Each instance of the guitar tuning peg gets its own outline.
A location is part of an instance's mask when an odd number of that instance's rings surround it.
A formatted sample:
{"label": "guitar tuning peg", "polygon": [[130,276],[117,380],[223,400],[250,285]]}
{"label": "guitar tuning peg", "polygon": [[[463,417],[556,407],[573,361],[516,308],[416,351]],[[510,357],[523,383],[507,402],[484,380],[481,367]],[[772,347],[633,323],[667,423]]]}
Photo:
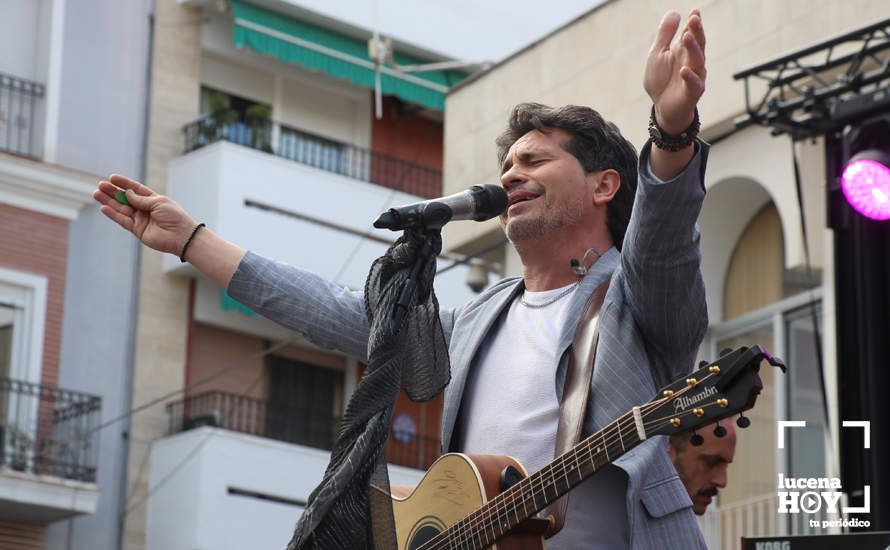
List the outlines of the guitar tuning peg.
{"label": "guitar tuning peg", "polygon": [[713,433],[716,437],[721,438],[725,436],[727,432],[726,428],[724,428],[718,421]]}
{"label": "guitar tuning peg", "polygon": [[698,365],[698,368],[702,368],[708,364],[710,362],[706,360],[701,360]]}
{"label": "guitar tuning peg", "polygon": [[723,348],[719,353],[719,354],[721,357],[727,355],[733,351],[732,348]]}
{"label": "guitar tuning peg", "polygon": [[697,447],[702,445],[704,443],[704,439],[701,435],[696,432],[694,432],[690,439],[690,442],[692,445]]}
{"label": "guitar tuning peg", "polygon": [[736,419],[736,423],[738,427],[743,428],[743,429],[749,427],[751,422],[750,419],[744,416],[743,413],[740,413],[738,418]]}

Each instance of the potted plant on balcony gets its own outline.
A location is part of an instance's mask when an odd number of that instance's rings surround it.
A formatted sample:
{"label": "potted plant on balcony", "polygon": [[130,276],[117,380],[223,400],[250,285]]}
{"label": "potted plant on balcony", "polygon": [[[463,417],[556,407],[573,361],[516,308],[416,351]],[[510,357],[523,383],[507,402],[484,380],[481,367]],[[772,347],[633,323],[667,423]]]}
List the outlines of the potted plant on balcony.
{"label": "potted plant on balcony", "polygon": [[24,471],[28,468],[28,462],[34,448],[34,439],[30,434],[14,425],[6,426],[7,445],[10,455],[8,460],[8,464],[13,470]]}
{"label": "potted plant on balcony", "polygon": [[272,152],[271,141],[271,123],[270,119],[271,113],[269,106],[261,104],[254,104],[247,108],[245,114],[245,122],[250,129],[252,137],[252,147],[259,150],[270,153]]}
{"label": "potted plant on balcony", "polygon": [[199,147],[211,144],[225,137],[228,130],[237,122],[238,116],[237,112],[230,107],[230,97],[225,93],[214,91],[209,91],[206,101],[208,110],[210,114],[206,115],[200,120],[198,138],[200,142],[196,145]]}

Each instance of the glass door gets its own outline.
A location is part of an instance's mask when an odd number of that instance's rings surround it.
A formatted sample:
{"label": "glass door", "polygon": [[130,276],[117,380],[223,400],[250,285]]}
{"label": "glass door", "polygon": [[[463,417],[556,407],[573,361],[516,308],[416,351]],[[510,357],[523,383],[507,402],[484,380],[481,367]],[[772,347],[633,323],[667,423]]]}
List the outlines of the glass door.
{"label": "glass door", "polygon": [[0,377],[4,378],[8,378],[11,370],[13,351],[14,334],[16,313],[16,308],[10,304],[0,302]]}

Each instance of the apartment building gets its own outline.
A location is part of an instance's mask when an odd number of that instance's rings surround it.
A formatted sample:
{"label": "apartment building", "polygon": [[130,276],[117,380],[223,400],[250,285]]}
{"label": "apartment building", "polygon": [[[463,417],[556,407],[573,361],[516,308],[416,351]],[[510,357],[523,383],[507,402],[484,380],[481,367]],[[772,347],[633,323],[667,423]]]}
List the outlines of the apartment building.
{"label": "apartment building", "polygon": [[126,421],[98,430],[102,422],[129,409],[129,387],[137,249],[132,240],[108,227],[90,197],[99,175],[115,171],[141,174],[149,29],[147,2],[97,1],[79,4],[62,0],[11,0],[3,2],[0,20],[0,547],[17,549],[70,548],[113,549],[119,546],[127,428]]}
{"label": "apartment building", "polygon": [[[398,234],[372,228],[372,221],[387,208],[441,195],[443,94],[467,75],[455,70],[405,73],[388,64],[377,75],[366,44],[373,33],[301,8],[298,1],[273,0],[228,2],[159,0],[155,1],[146,183],[182,203],[195,217],[225,237],[259,254],[312,270],[348,288],[362,289],[372,261],[382,255]],[[132,419],[124,548],[265,548],[285,545],[312,489],[321,479],[339,419],[364,367],[354,358],[321,350],[229,298],[224,290],[176,258],[142,249],[132,399],[136,406],[180,391],[177,396],[138,413]],[[403,395],[397,402],[387,454],[394,482],[414,482],[439,453],[439,402],[416,404]],[[457,253],[441,257],[436,289],[442,307],[462,303],[474,294],[466,283],[469,267]],[[446,61],[443,56],[395,41],[394,62],[400,66]]]}
{"label": "apartment building", "polygon": [[[651,103],[641,84],[643,66],[658,23],[668,7],[684,14],[700,6],[708,38],[708,88],[700,105],[703,138],[713,142],[707,169],[707,195],[699,220],[710,327],[700,356],[712,360],[723,348],[760,343],[793,366],[784,377],[764,368],[761,373],[765,387],[750,415],[751,428],[739,431],[735,461],[730,468],[729,484],[701,523],[712,548],[737,548],[742,535],[825,533],[820,521],[838,516],[777,513],[777,476],[841,478],[839,386],[834,237],[826,222],[826,186],[834,183],[826,173],[826,148],[823,136],[796,143],[801,172],[803,215],[798,207],[791,140],[785,135],[774,138],[769,128],[753,125],[737,131],[733,121],[746,112],[745,88],[732,76],[739,71],[887,18],[886,4],[880,1],[746,2],[726,0],[698,3],[683,1],[669,6],[640,0],[615,0],[604,4],[457,87],[447,95],[445,122],[445,194],[468,184],[493,181],[499,176],[492,143],[505,126],[510,108],[521,101],[536,101],[552,105],[579,104],[592,106],[617,125],[638,148],[645,142]],[[445,244],[449,250],[468,253],[481,248],[501,234],[496,223],[455,227]],[[817,331],[821,336],[830,423],[826,424],[815,341]],[[788,431],[785,449],[777,448],[776,420],[806,421],[806,428]],[[503,255],[506,274],[521,274],[518,258],[509,246]],[[752,101],[761,99],[767,80],[759,80],[750,90]],[[848,56],[866,47],[857,42],[835,48]],[[862,498],[860,487],[849,487],[849,498]],[[790,63],[782,78],[799,69]],[[821,64],[813,55],[805,66]],[[805,242],[809,244],[810,262],[807,266]],[[865,42],[874,49],[883,41]]]}

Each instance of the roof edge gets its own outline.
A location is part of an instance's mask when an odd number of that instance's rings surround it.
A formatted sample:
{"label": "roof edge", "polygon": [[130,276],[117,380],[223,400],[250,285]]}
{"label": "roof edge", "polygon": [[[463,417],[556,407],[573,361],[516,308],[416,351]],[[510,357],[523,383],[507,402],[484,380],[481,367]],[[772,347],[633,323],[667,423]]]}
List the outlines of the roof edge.
{"label": "roof edge", "polygon": [[496,69],[506,64],[527,51],[537,46],[544,41],[559,33],[606,6],[619,0],[605,0],[596,6],[566,22],[550,32],[516,51],[504,58],[485,70],[472,73],[466,78],[456,85],[451,87],[445,95],[446,99],[453,93],[483,78]]}

